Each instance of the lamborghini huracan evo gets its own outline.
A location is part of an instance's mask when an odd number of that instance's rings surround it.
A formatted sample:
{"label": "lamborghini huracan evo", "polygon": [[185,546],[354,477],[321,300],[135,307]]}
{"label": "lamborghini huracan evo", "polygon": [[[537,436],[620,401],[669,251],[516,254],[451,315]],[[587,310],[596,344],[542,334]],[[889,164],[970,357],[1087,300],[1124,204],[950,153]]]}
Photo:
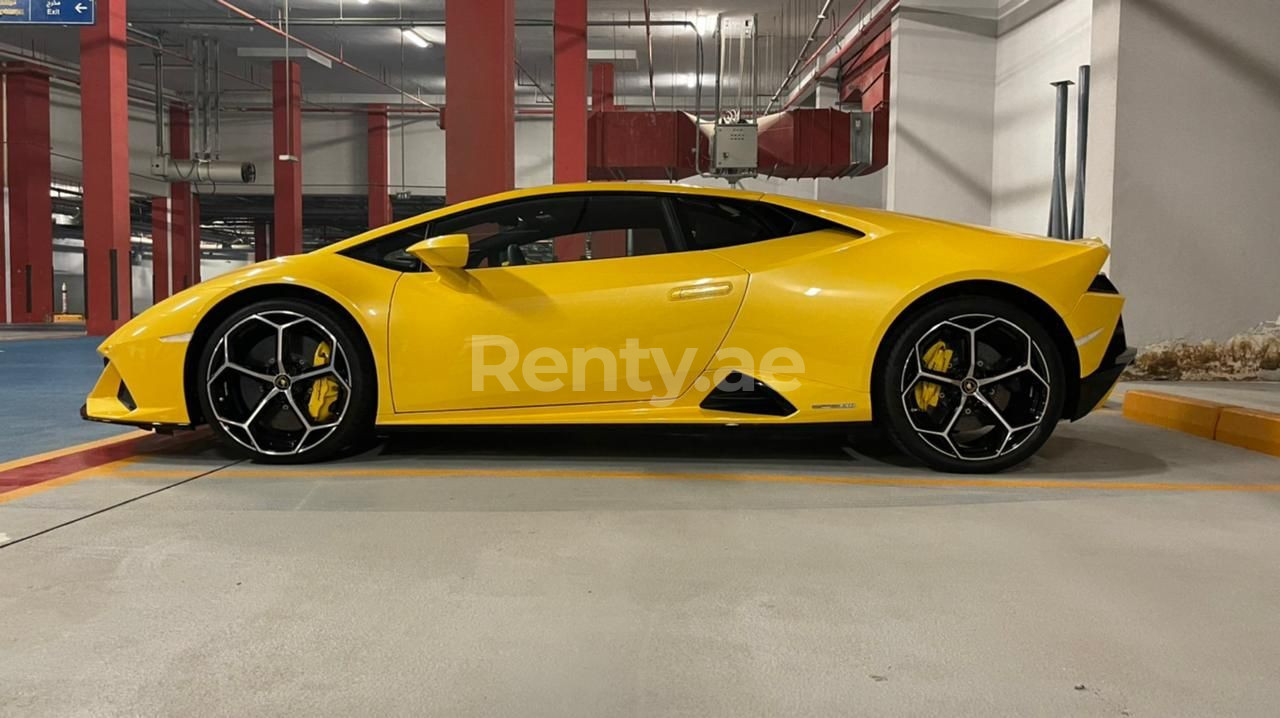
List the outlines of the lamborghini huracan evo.
{"label": "lamborghini huracan evo", "polygon": [[787,424],[877,422],[897,446],[931,468],[958,472],[992,472],[1018,464],[1038,450],[1061,419],[1079,420],[1101,403],[1131,358],[1120,320],[1123,298],[1101,270],[1110,251],[1098,240],[1061,241],[787,197],[674,185],[588,183],[515,191],[450,206],[304,254],[263,262],[194,286],[136,316],[99,347],[106,366],[81,413],[88,419],[165,430],[208,423],[230,448],[261,461],[312,461],[334,456],[391,427],[431,425],[662,424]]}

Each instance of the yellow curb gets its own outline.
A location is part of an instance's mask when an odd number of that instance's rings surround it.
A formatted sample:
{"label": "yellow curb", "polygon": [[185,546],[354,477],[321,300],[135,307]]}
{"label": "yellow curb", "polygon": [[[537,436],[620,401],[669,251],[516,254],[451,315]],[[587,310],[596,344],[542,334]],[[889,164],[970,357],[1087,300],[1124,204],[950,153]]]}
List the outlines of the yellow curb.
{"label": "yellow curb", "polygon": [[1155,392],[1130,389],[1124,396],[1123,415],[1130,420],[1183,432],[1208,439],[1214,439],[1222,412],[1228,405]]}
{"label": "yellow curb", "polygon": [[1227,407],[1222,410],[1215,437],[1219,441],[1240,447],[1280,457],[1280,414],[1239,407]]}

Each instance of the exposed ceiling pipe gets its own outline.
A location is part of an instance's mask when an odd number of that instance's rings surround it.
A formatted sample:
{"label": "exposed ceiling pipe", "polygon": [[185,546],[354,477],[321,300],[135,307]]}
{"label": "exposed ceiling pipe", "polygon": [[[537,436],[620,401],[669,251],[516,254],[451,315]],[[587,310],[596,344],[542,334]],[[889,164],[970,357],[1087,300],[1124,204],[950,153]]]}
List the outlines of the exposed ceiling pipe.
{"label": "exposed ceiling pipe", "polygon": [[426,107],[434,109],[440,108],[384,81],[339,57],[325,51],[316,46],[306,42],[281,29],[226,0],[214,0],[220,5],[251,21],[255,24],[283,37],[288,41],[311,50],[332,62],[356,73],[374,82],[397,92],[404,98]]}
{"label": "exposed ceiling pipe", "polygon": [[519,60],[515,60],[515,65],[518,71],[528,78],[533,87],[549,102],[553,101],[552,97],[543,87],[538,81],[524,66]]}
{"label": "exposed ceiling pipe", "polygon": [[[771,98],[763,113],[768,114],[800,67],[809,48],[815,40],[823,22],[827,19],[827,14],[834,0],[826,0],[816,15],[813,25],[807,37],[779,86]],[[859,8],[866,0],[862,0],[858,5]],[[828,36],[828,40],[835,34],[834,29],[832,35]],[[824,42],[822,47],[828,44]],[[858,11],[856,6],[854,12]]]}
{"label": "exposed ceiling pipe", "polygon": [[[193,57],[165,47],[159,43],[159,36],[147,32],[135,27],[129,26],[128,31],[136,36],[141,36],[145,41],[154,39],[155,43],[142,41],[135,37],[129,39],[130,43],[160,52],[168,56],[189,63],[194,70],[195,63]],[[232,79],[262,90],[271,91],[273,87],[269,85],[230,71],[224,70],[219,67],[216,72],[218,76]],[[177,104],[187,105],[186,100],[174,94],[170,94],[170,101]],[[313,102],[309,102],[304,99],[303,103],[319,107],[326,107]],[[74,71],[78,78],[79,72],[78,67]]]}
{"label": "exposed ceiling pipe", "polygon": [[[290,26],[352,26],[402,28],[419,26],[424,27],[442,27],[446,24],[440,20],[418,20],[406,18],[314,18],[290,18]],[[280,35],[279,29],[255,17],[244,18],[245,13],[241,12],[242,18],[213,17],[186,18],[182,19],[170,17],[153,18],[141,17],[131,21],[138,24],[221,27],[244,27],[263,26]],[[697,72],[695,87],[695,115],[701,118],[701,101],[705,63],[703,37],[695,23],[688,20],[650,20],[644,24],[648,27],[683,27],[692,32],[696,42]],[[630,20],[588,20],[587,27],[614,27],[635,28],[640,24]],[[554,27],[554,20],[530,19],[517,19],[514,24],[518,27]],[[266,90],[270,87],[224,71],[224,75]],[[378,83],[403,95],[404,91],[379,80]],[[433,109],[438,107],[410,95],[417,102]],[[169,53],[184,59],[189,59],[179,54]],[[314,105],[323,109],[325,105]]]}
{"label": "exposed ceiling pipe", "polygon": [[164,54],[157,50],[153,52],[155,90],[154,107],[155,139],[155,156],[161,156],[165,154],[164,130],[165,126],[164,117],[163,79],[164,69]]}
{"label": "exposed ceiling pipe", "polygon": [[[354,114],[362,115],[367,114],[368,109],[363,105],[348,107],[330,107],[326,106],[304,107],[302,111],[306,113]],[[438,115],[441,110],[421,107],[388,107],[387,111],[388,115]],[[516,117],[549,117],[553,115],[553,109],[543,106],[537,107],[519,106],[514,109]],[[259,105],[227,105],[222,108],[226,112],[249,113],[265,113],[273,111],[271,107]]]}
{"label": "exposed ceiling pipe", "polygon": [[[62,63],[46,58],[0,48],[0,57],[7,58],[36,65],[50,72],[51,76],[62,86],[79,88],[81,84],[80,79],[81,75],[79,66]],[[128,98],[136,105],[145,105],[149,108],[153,106],[154,87],[135,81],[130,81],[127,88],[133,93]],[[173,102],[186,102],[175,94],[169,94],[165,97]]]}
{"label": "exposed ceiling pipe", "polygon": [[653,55],[653,46],[651,30],[651,14],[648,0],[643,0],[644,25],[648,58],[648,72],[652,109],[656,111],[657,107],[656,102],[656,94],[655,75]]}
{"label": "exposed ceiling pipe", "polygon": [[[806,81],[797,87],[797,94],[789,101],[785,103],[782,109],[787,110],[793,108],[801,98],[799,93],[815,82],[838,63],[842,60],[841,54],[836,54],[821,65],[813,75],[811,79]],[[859,30],[855,37],[859,37],[866,33],[867,29],[878,26],[881,20],[894,10],[899,4],[898,0],[891,0],[885,8]],[[810,60],[816,60],[822,50],[814,53]],[[827,40],[831,41],[840,30],[836,30]],[[867,1],[863,0],[859,6]],[[857,13],[857,7],[853,12]],[[810,63],[806,62],[806,66]]]}

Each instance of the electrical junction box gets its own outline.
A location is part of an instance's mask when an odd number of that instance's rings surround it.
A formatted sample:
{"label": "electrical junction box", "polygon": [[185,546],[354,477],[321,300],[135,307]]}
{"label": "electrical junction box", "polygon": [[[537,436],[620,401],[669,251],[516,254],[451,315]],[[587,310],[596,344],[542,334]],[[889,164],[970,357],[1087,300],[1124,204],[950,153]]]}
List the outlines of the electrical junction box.
{"label": "electrical junction box", "polygon": [[712,158],[712,170],[715,174],[726,175],[755,175],[758,164],[758,126],[752,123],[715,125]]}

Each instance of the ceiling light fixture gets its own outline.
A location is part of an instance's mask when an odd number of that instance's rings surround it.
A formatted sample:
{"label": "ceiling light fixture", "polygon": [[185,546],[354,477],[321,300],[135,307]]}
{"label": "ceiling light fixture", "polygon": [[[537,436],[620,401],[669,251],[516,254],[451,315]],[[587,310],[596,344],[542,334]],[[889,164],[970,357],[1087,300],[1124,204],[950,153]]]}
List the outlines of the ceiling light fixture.
{"label": "ceiling light fixture", "polygon": [[428,48],[432,46],[432,43],[412,28],[406,28],[402,30],[403,36],[413,44],[420,48]]}

